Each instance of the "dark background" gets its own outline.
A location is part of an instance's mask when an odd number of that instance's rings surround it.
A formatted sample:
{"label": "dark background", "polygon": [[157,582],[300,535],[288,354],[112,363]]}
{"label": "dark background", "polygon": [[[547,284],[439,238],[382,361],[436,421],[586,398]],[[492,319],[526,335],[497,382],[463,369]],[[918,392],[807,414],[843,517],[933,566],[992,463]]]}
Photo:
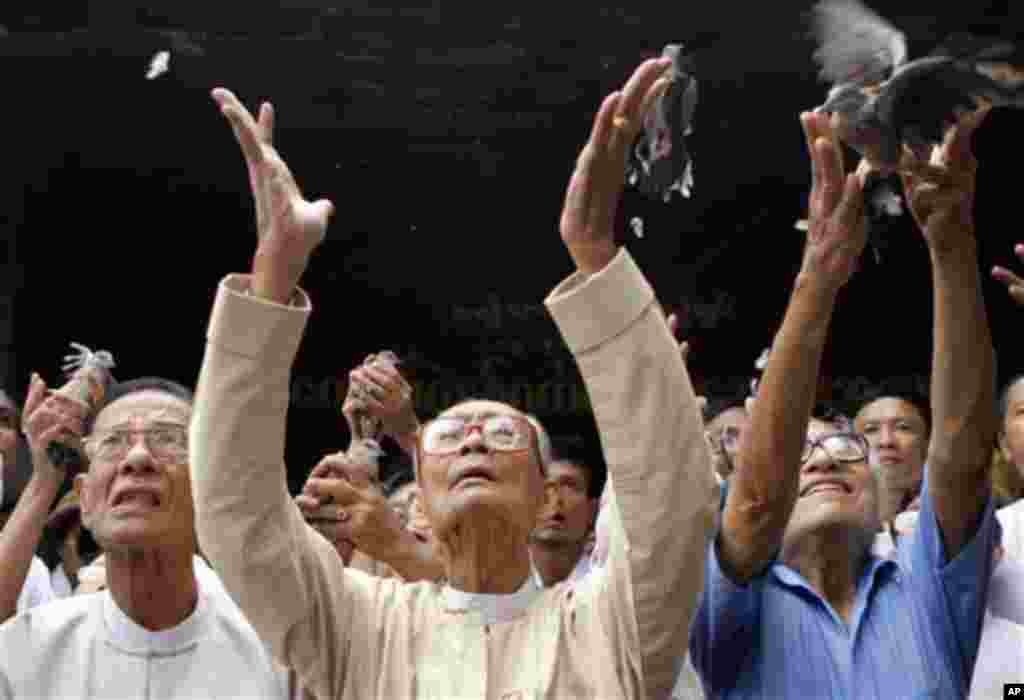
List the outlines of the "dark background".
{"label": "dark background", "polygon": [[[232,89],[253,109],[270,98],[278,111],[276,144],[309,198],[331,197],[338,212],[303,281],[315,306],[294,372],[288,457],[296,483],[322,452],[347,445],[337,386],[367,353],[390,347],[407,359],[424,418],[462,394],[495,393],[479,377],[499,380],[557,433],[594,435],[584,402],[568,400],[579,378],[556,330],[539,305],[552,287],[573,269],[556,230],[564,189],[600,100],[668,42],[680,40],[695,50],[701,94],[693,138],[696,183],[692,199],[663,204],[627,192],[620,214],[624,238],[667,308],[681,309],[696,382],[712,394],[744,386],[784,311],[803,240],[792,224],[803,215],[810,175],[797,113],[821,103],[826,87],[817,81],[801,16],[810,2],[622,3],[349,2],[222,3],[6,0],[0,8],[0,138],[0,327],[6,362],[3,384],[21,397],[32,369],[53,382],[70,340],[113,351],[122,379],[154,373],[195,385],[215,288],[224,273],[247,271],[255,243],[253,208],[240,149],[208,94],[218,84]],[[848,378],[838,390],[884,376],[927,376],[931,337],[930,272],[924,243],[906,218],[890,229],[891,248],[880,266],[869,258],[843,294],[835,318],[827,373]],[[983,267],[1016,264],[1011,250],[1020,233],[1021,113],[998,111],[979,132],[978,226]],[[912,57],[928,51],[949,32],[964,30],[1018,39],[1024,28],[1024,3],[1001,0],[955,4],[902,0],[871,3],[908,33]],[[985,283],[1003,380],[1020,369],[1019,312],[996,283]],[[153,53],[171,49],[170,72],[150,82],[144,77]],[[642,240],[625,232],[633,215],[646,222]]]}

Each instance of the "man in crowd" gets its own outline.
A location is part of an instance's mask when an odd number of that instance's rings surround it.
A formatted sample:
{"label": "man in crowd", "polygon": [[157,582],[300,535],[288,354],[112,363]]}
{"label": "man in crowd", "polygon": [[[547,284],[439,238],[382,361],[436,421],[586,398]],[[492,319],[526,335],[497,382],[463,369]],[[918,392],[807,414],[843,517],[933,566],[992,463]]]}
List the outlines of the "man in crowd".
{"label": "man in crowd", "polygon": [[[50,510],[65,479],[65,471],[51,462],[46,450],[47,444],[64,434],[82,435],[82,412],[61,395],[48,396],[47,386],[38,375],[33,374],[25,409],[25,433],[29,444],[32,467],[31,477],[19,496],[13,511],[0,529],[0,622],[7,620],[19,612],[55,600],[48,569],[34,553],[42,537]],[[0,452],[5,458],[16,453],[17,410],[10,398],[4,395],[0,398]]]}
{"label": "man in crowd", "polygon": [[749,435],[741,445],[740,468],[733,475],[719,535],[708,550],[705,587],[690,641],[694,663],[711,698],[854,697],[863,698],[966,697],[976,656],[995,546],[1000,534],[990,497],[988,469],[994,433],[994,355],[981,294],[972,211],[975,168],[969,140],[978,119],[954,130],[938,155],[950,174],[945,182],[922,182],[916,174],[904,179],[911,210],[925,237],[932,262],[935,312],[931,408],[934,421],[921,496],[920,521],[912,536],[898,542],[895,562],[867,555],[878,528],[878,484],[868,463],[868,442],[845,425],[809,419],[814,403],[821,357],[837,294],[853,273],[866,242],[860,174],[843,177],[842,156],[831,135],[827,114],[802,114],[813,166],[809,229],[802,266],[754,404]]}
{"label": "man in crowd", "polygon": [[590,553],[587,549],[595,522],[600,491],[600,487],[590,467],[581,459],[568,459],[564,453],[556,453],[556,459],[547,466],[546,496],[536,528],[532,534],[530,549],[532,561],[545,586],[551,586],[567,579],[579,579],[590,571]]}
{"label": "man in crowd", "polygon": [[918,497],[924,475],[924,467],[930,432],[930,418],[926,399],[911,392],[890,389],[882,385],[866,396],[854,419],[855,430],[866,437],[872,451],[873,464],[881,485],[880,519],[884,526],[888,525],[897,514],[904,511]]}
{"label": "man in crowd", "polygon": [[729,478],[735,468],[741,438],[749,426],[750,420],[749,413],[742,403],[733,403],[721,408],[718,412],[708,416],[706,424],[706,434],[713,461],[713,466],[718,477],[724,480]]}
{"label": "man in crowd", "polygon": [[[604,697],[663,698],[669,696],[685,651],[686,633],[701,582],[703,554],[717,497],[692,386],[650,287],[628,254],[614,243],[613,228],[629,149],[655,96],[666,87],[667,59],[642,63],[623,89],[604,100],[569,186],[560,229],[578,271],[550,295],[546,303],[577,361],[589,391],[610,470],[610,553],[604,570],[578,585],[539,590],[531,573],[528,542],[545,494],[536,433],[523,413],[498,402],[470,401],[451,407],[421,429],[414,452],[421,495],[447,579],[445,586],[370,577],[345,568],[328,542],[311,530],[285,488],[284,446],[289,374],[311,306],[297,284],[313,250],[323,239],[332,204],[306,201],[272,145],[272,109],[264,104],[256,120],[227,90],[213,92],[242,146],[256,196],[258,243],[251,275],[230,275],[220,285],[211,319],[191,439],[197,523],[202,549],[277,658],[297,671],[305,687],[320,697],[413,698]],[[313,495],[344,509],[365,478],[343,466],[345,477],[312,480]],[[369,390],[379,397],[389,390],[373,377]]]}
{"label": "man in crowd", "polygon": [[[88,473],[76,477],[83,522],[104,550],[107,590],[91,595],[80,595],[29,610],[0,627],[0,698],[141,697],[180,698],[213,697],[236,698],[289,698],[288,676],[274,661],[222,588],[206,584],[194,567],[196,544],[188,463],[188,426],[192,411],[190,391],[168,380],[144,379],[114,385],[101,406],[84,443],[89,463]],[[60,405],[41,400],[45,387],[36,379],[26,405],[27,429],[34,445],[45,445],[61,421]]]}

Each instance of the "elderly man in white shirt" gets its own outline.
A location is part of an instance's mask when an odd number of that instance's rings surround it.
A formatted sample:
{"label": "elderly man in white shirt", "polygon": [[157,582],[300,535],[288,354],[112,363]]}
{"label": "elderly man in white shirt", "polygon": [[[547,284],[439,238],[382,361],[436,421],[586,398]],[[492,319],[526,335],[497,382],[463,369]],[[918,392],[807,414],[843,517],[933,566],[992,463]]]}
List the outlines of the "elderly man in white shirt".
{"label": "elderly man in white shirt", "polygon": [[107,589],[93,594],[76,596],[30,610],[0,626],[0,698],[124,698],[131,697],[188,698],[288,698],[290,693],[288,673],[275,663],[232,601],[195,568],[196,541],[188,462],[188,426],[191,415],[191,395],[186,389],[166,380],[146,379],[116,385],[98,414],[85,445],[90,462],[89,472],[76,478],[84,524],[105,551]]}

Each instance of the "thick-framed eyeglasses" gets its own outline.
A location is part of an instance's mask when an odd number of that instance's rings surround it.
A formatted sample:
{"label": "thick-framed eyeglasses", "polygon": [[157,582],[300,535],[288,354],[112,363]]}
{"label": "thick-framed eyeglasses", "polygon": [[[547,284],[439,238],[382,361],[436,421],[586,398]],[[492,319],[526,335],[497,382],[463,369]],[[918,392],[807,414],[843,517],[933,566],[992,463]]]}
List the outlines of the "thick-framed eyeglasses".
{"label": "thick-framed eyeglasses", "polygon": [[866,439],[862,434],[854,432],[840,432],[825,435],[813,440],[807,440],[804,446],[801,459],[802,464],[806,464],[810,459],[816,449],[821,448],[833,461],[841,463],[848,463],[868,460],[869,445]]}
{"label": "thick-framed eyeglasses", "polygon": [[473,418],[457,416],[449,416],[438,418],[425,425],[421,431],[421,446],[424,453],[435,455],[447,455],[458,451],[474,428],[479,428],[484,444],[492,450],[506,452],[526,450],[531,446],[532,427],[526,419],[518,416],[505,414],[496,414],[477,420]]}
{"label": "thick-framed eyeglasses", "polygon": [[174,423],[158,423],[143,429],[133,430],[121,428],[93,433],[83,441],[87,454],[91,460],[113,461],[124,458],[131,449],[134,435],[142,435],[146,446],[155,459],[162,460],[178,459],[188,454],[188,430],[186,426]]}

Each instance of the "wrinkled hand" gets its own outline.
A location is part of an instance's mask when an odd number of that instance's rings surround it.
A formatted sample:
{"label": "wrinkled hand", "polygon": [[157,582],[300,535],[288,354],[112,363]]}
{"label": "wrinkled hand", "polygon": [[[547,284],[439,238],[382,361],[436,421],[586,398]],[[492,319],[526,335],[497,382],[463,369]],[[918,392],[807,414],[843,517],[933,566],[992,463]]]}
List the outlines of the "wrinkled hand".
{"label": "wrinkled hand", "polygon": [[47,453],[47,447],[54,441],[77,446],[82,438],[87,407],[49,390],[45,382],[39,375],[34,373],[31,380],[24,410],[23,429],[31,451],[33,468],[33,478],[48,486],[58,490],[66,475],[63,468],[53,464]]}
{"label": "wrinkled hand", "polygon": [[623,89],[606,97],[596,115],[589,140],[578,157],[575,170],[569,183],[560,222],[561,236],[578,270],[584,274],[593,274],[604,268],[615,256],[617,249],[614,239],[615,216],[625,181],[625,171],[628,152],[643,125],[645,116],[656,98],[668,87],[670,79],[661,77],[671,65],[670,57],[646,61],[638,67]]}
{"label": "wrinkled hand", "polygon": [[352,549],[357,549],[378,561],[387,561],[401,535],[403,528],[400,517],[388,503],[368,465],[355,464],[343,453],[337,453],[326,457],[315,467],[305,485],[302,493],[294,499],[307,521],[334,545],[346,564],[351,560]]}
{"label": "wrinkled hand", "polygon": [[[679,325],[678,316],[674,313],[668,316],[667,321],[671,335],[675,338],[678,332]],[[707,398],[703,396],[696,396],[697,407],[700,414],[702,423],[704,419],[704,413],[707,407]],[[685,366],[688,359],[690,348],[688,342],[684,340],[679,343],[680,354]]]}
{"label": "wrinkled hand", "polygon": [[[992,270],[992,277],[1006,285],[1010,297],[1019,305],[1024,305],[1024,279],[1008,269],[999,266],[995,266]],[[1014,252],[1021,261],[1024,262],[1024,244],[1018,243],[1014,248]]]}
{"label": "wrinkled hand", "polygon": [[384,433],[400,443],[419,429],[419,422],[415,413],[412,388],[396,368],[388,364],[373,364],[371,356],[366,363],[349,372],[349,389],[342,409],[353,435],[357,435],[356,412],[363,411],[381,421]]}
{"label": "wrinkled hand", "polygon": [[217,88],[212,91],[212,96],[231,125],[245,158],[256,209],[258,243],[253,265],[253,294],[281,303],[287,303],[303,272],[313,251],[324,239],[328,221],[334,211],[333,203],[325,199],[309,202],[304,199],[289,169],[273,146],[274,112],[271,103],[262,103],[257,121],[240,101],[227,89]]}
{"label": "wrinkled hand", "polygon": [[867,240],[867,229],[864,217],[863,174],[867,167],[867,161],[862,161],[857,173],[851,173],[844,178],[844,170],[842,152],[832,132],[827,114],[803,113],[801,120],[812,161],[812,187],[809,200],[808,232],[800,278],[811,278],[827,284],[837,290],[848,282],[855,271]]}
{"label": "wrinkled hand", "polygon": [[933,150],[928,169],[901,173],[906,197],[913,217],[932,249],[945,249],[974,234],[973,209],[978,162],[971,150],[971,138],[990,110],[986,108],[966,117],[948,131],[943,144]]}

